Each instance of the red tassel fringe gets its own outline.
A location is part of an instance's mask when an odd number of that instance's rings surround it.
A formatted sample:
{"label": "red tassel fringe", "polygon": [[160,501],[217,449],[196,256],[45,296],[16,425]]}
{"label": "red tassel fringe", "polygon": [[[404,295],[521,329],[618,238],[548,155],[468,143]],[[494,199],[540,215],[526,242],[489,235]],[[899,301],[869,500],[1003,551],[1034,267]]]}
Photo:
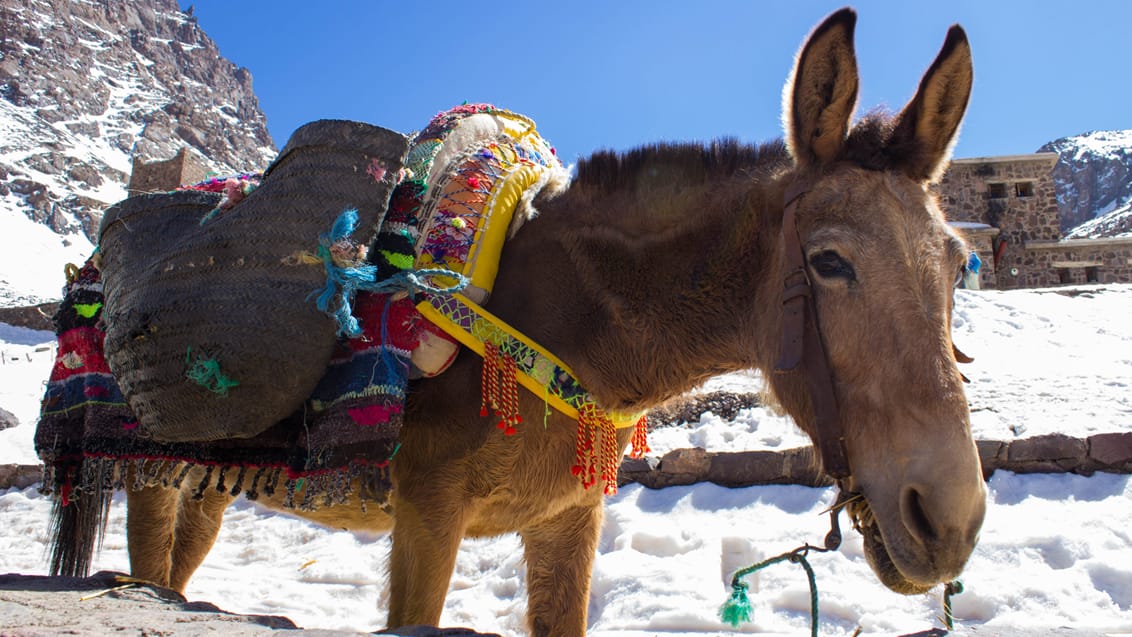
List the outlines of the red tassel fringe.
{"label": "red tassel fringe", "polygon": [[[576,442],[575,463],[572,467],[572,473],[580,479],[583,487],[587,489],[597,483],[597,468],[601,467],[600,479],[604,482],[603,492],[608,496],[617,493],[617,477],[621,459],[620,447],[617,442],[616,427],[610,418],[597,405],[589,404],[579,409],[578,428]],[[632,448],[629,457],[640,458],[650,450],[647,443],[647,418],[641,417],[636,424],[631,440]]]}
{"label": "red tassel fringe", "polygon": [[600,419],[599,410],[596,405],[588,404],[579,409],[575,464],[572,468],[572,473],[579,478],[584,488],[588,489],[596,482],[595,443],[595,435]]}
{"label": "red tassel fringe", "polygon": [[[597,405],[589,403],[579,409],[574,465],[570,469],[586,489],[597,483],[600,469],[600,479],[604,484],[603,491],[607,496],[617,493],[617,477],[622,455],[617,442],[616,428],[610,417]],[[519,411],[519,394],[516,361],[491,342],[485,342],[481,383],[481,404],[480,415],[485,417],[492,413],[500,419],[497,425],[507,436],[517,433],[516,425],[523,421]],[[635,425],[631,440],[630,458],[640,458],[650,451],[647,441],[647,417],[641,417]]]}
{"label": "red tassel fringe", "polygon": [[517,373],[517,366],[513,358],[499,350],[497,346],[490,342],[485,342],[485,347],[481,387],[481,416],[487,416],[490,410],[501,419],[496,426],[503,430],[505,435],[514,435],[517,431],[516,427],[522,420],[519,410],[519,399]]}
{"label": "red tassel fringe", "polygon": [[634,426],[634,431],[631,440],[631,446],[630,457],[636,459],[643,458],[645,454],[651,451],[647,441],[648,424],[647,415],[641,417]]}

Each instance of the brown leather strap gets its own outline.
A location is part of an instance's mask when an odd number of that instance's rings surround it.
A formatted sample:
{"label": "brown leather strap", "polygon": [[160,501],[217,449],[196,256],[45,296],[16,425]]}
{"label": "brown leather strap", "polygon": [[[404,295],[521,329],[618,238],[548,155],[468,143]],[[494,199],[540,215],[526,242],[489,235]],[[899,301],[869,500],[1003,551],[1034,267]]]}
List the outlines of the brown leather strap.
{"label": "brown leather strap", "polygon": [[851,475],[839,419],[839,411],[830,370],[818,323],[818,319],[804,253],[795,223],[795,211],[798,201],[809,189],[809,183],[798,179],[788,187],[784,199],[784,211],[782,227],[783,268],[784,276],[782,330],[779,355],[775,370],[777,374],[794,371],[801,362],[810,393],[815,422],[816,445],[821,456],[824,471],[839,481]]}
{"label": "brown leather strap", "polygon": [[782,245],[784,281],[782,329],[782,336],[776,371],[783,372],[794,370],[801,361],[803,349],[803,331],[806,307],[810,301],[812,292],[804,258],[804,253],[799,241],[795,223],[795,210],[797,201],[808,189],[808,185],[796,181],[786,190],[781,239]]}

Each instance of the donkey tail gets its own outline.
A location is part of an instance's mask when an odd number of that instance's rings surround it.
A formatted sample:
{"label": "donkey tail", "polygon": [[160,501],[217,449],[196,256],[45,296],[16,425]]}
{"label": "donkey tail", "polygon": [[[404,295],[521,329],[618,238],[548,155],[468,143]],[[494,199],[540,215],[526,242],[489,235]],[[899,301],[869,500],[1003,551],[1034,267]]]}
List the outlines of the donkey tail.
{"label": "donkey tail", "polygon": [[51,576],[84,577],[88,575],[95,553],[101,550],[113,492],[101,489],[91,489],[72,493],[70,499],[56,496],[51,515],[51,545],[50,572]]}

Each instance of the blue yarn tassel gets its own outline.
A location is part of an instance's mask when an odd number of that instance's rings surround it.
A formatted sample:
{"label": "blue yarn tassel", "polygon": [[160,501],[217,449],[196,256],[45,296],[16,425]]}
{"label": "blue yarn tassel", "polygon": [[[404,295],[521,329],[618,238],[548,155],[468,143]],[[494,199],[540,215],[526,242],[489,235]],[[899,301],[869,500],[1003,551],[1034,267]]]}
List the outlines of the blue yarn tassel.
{"label": "blue yarn tassel", "polygon": [[338,218],[333,225],[329,236],[330,242],[335,242],[346,238],[353,233],[356,227],[358,218],[358,214],[356,209],[347,209]]}
{"label": "blue yarn tassel", "polygon": [[[324,288],[311,294],[317,295],[316,304],[319,309],[333,317],[338,325],[338,335],[354,338],[363,334],[359,324],[352,312],[352,301],[358,290],[379,293],[391,293],[401,291],[426,291],[438,294],[450,294],[464,289],[470,281],[462,275],[445,269],[430,269],[400,272],[382,281],[376,281],[378,267],[367,263],[349,267],[342,267],[333,262],[330,249],[333,244],[349,237],[355,230],[359,216],[355,209],[347,209],[336,219],[329,233],[320,234],[318,254],[326,268],[327,282]],[[431,276],[447,276],[457,281],[453,285],[445,287],[434,286],[426,279]],[[333,310],[329,308],[337,296],[338,302]]]}

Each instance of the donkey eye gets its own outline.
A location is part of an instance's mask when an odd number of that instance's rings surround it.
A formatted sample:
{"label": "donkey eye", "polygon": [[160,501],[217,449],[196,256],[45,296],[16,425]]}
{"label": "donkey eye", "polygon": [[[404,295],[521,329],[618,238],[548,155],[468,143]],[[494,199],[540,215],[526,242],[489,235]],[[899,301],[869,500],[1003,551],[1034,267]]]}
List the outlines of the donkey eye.
{"label": "donkey eye", "polygon": [[852,281],[856,279],[855,272],[851,264],[844,259],[834,251],[827,250],[815,254],[810,257],[810,266],[820,277],[827,278],[843,278],[847,280]]}

